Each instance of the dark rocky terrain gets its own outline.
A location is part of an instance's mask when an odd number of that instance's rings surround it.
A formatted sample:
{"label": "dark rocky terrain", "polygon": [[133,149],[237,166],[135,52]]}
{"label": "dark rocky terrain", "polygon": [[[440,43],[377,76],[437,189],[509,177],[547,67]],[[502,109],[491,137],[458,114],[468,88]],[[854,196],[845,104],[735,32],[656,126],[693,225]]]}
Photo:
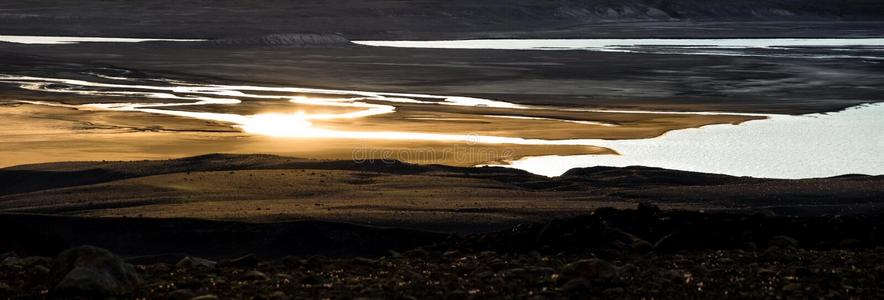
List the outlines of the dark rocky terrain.
{"label": "dark rocky terrain", "polygon": [[[363,162],[313,160],[264,155],[226,155],[217,154],[174,160],[123,162],[80,162],[27,165],[0,170],[2,204],[9,205],[16,197],[72,199],[100,190],[118,197],[131,192],[132,202],[81,205],[76,208],[8,210],[0,216],[0,298],[20,299],[69,298],[228,299],[375,298],[474,299],[488,298],[583,299],[588,297],[642,299],[801,298],[864,299],[884,296],[879,284],[884,276],[879,260],[884,259],[880,177],[857,175],[801,180],[780,180],[717,175],[642,167],[573,169],[560,177],[548,178],[505,168],[464,168],[391,162]],[[322,213],[313,220],[256,217],[245,221],[142,217],[83,217],[103,210],[124,208],[148,211],[162,199],[150,200],[150,190],[116,188],[114,182],[188,174],[185,181],[195,187],[217,175],[230,185],[235,174],[292,173],[302,178],[311,172],[355,172],[363,179],[352,184],[365,186],[365,178],[399,177],[414,193],[431,182],[459,182],[449,195],[436,193],[423,209],[442,212],[446,202],[471,195],[470,189],[515,190],[534,203],[560,205],[556,197],[623,208],[640,202],[637,209],[598,208],[576,217],[577,211],[497,208],[490,198],[472,208],[452,208],[450,217],[436,219],[397,207],[393,196],[378,198],[391,204],[388,216],[372,219],[379,226],[345,223]],[[256,200],[220,201],[229,210],[252,206]],[[650,200],[671,207],[691,207],[691,211],[659,208],[645,202]],[[180,201],[183,206],[204,203],[198,197]],[[366,208],[341,206],[332,210],[357,212]],[[370,207],[377,218],[384,201]],[[357,214],[343,220],[365,223]],[[324,185],[339,180],[328,173]],[[495,214],[503,215],[507,221],[492,220]]]}
{"label": "dark rocky terrain", "polygon": [[[505,231],[463,236],[426,236],[425,245],[409,249],[374,238],[375,247],[363,248],[361,243],[341,246],[356,252],[338,256],[319,249],[269,254],[266,249],[280,249],[269,243],[260,247],[245,243],[243,250],[264,251],[260,254],[225,255],[203,258],[185,253],[147,256],[116,255],[100,248],[82,247],[64,251],[57,249],[38,256],[6,252],[0,265],[0,298],[85,298],[130,297],[156,299],[193,299],[390,298],[471,299],[489,298],[550,299],[599,297],[678,299],[765,298],[796,299],[801,298],[864,299],[884,296],[880,284],[884,271],[879,263],[884,256],[880,214],[857,217],[822,216],[818,217],[784,217],[766,213],[708,213],[665,211],[643,204],[637,210],[601,209],[591,215],[536,224],[524,224]],[[388,232],[387,238],[409,239],[403,232]],[[133,245],[157,246],[134,241],[121,253],[132,253]],[[21,220],[27,216],[3,216],[4,221]],[[292,239],[305,238],[302,232],[282,236]],[[166,244],[180,243],[181,239],[169,238]],[[233,234],[228,240],[235,244],[238,235]],[[326,223],[315,228],[341,226]],[[343,227],[355,233],[364,229]],[[216,232],[224,232],[226,227],[214,227]],[[154,220],[159,224],[180,221]],[[390,247],[387,251],[364,250]],[[359,234],[349,238],[359,242]],[[102,222],[84,219],[78,222]]]}

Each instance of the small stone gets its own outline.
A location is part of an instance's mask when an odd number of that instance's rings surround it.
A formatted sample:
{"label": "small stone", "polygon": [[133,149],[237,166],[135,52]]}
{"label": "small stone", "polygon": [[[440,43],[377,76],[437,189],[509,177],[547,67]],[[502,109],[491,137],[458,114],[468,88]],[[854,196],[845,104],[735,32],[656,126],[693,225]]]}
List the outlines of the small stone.
{"label": "small stone", "polygon": [[774,270],[766,268],[759,268],[755,271],[760,275],[770,276],[776,274],[776,273]]}
{"label": "small stone", "polygon": [[209,260],[201,258],[188,256],[180,260],[176,265],[176,267],[185,269],[192,268],[202,267],[203,268],[214,268],[217,264],[216,262]]}
{"label": "small stone", "polygon": [[189,300],[217,300],[221,299],[217,296],[210,294],[206,294],[208,295],[203,295],[192,298]]}
{"label": "small stone", "polygon": [[2,261],[9,257],[17,257],[17,255],[15,252],[9,251],[11,252],[7,252],[0,254],[0,261]]}
{"label": "small stone", "polygon": [[451,250],[453,251],[447,251],[442,254],[443,257],[450,258],[460,256],[460,252],[456,250]]}
{"label": "small stone", "polygon": [[419,273],[409,270],[404,270],[399,273],[403,278],[411,280],[424,280],[424,276]]}
{"label": "small stone", "polygon": [[582,294],[584,295],[589,293],[592,287],[592,283],[588,280],[580,278],[571,280],[564,284],[562,288],[566,293],[571,294]]}
{"label": "small stone", "polygon": [[618,271],[616,267],[606,261],[599,259],[584,259],[569,264],[564,267],[562,274],[573,277],[580,277],[593,279],[598,278],[609,278],[615,276]]}
{"label": "small stone", "polygon": [[480,279],[490,278],[494,276],[494,272],[490,271],[481,271],[479,272],[472,272],[470,276],[475,278]]}
{"label": "small stone", "polygon": [[795,291],[800,289],[802,287],[798,284],[794,283],[791,283],[786,285],[781,289],[784,291]]}
{"label": "small stone", "polygon": [[277,291],[269,295],[269,298],[272,299],[286,299],[288,298],[286,294],[284,292],[280,291]]}
{"label": "small stone", "polygon": [[252,254],[249,254],[244,256],[221,262],[220,264],[224,267],[245,268],[252,268],[258,265],[259,261],[256,256]]}
{"label": "small stone", "polygon": [[191,290],[185,289],[178,289],[167,294],[167,299],[172,300],[188,300],[194,298],[194,294]]}
{"label": "small stone", "polygon": [[42,265],[38,265],[31,268],[30,271],[33,275],[39,278],[44,278],[49,275],[51,271],[48,267]]}
{"label": "small stone", "polygon": [[747,242],[742,244],[742,250],[752,252],[756,251],[758,248],[758,247],[755,243],[751,242]]}
{"label": "small stone", "polygon": [[854,239],[846,239],[839,242],[839,247],[843,249],[851,249],[858,248],[861,244],[860,240]]}
{"label": "small stone", "polygon": [[410,250],[403,254],[407,257],[416,258],[427,258],[431,256],[431,254],[426,250],[422,248],[416,248],[411,250]]}
{"label": "small stone", "polygon": [[772,210],[768,209],[763,209],[756,212],[756,215],[764,217],[769,218],[777,217],[777,213]]}
{"label": "small stone", "polygon": [[374,265],[378,262],[376,260],[362,257],[358,257],[354,259],[354,262],[367,265]]}
{"label": "small stone", "polygon": [[534,276],[527,270],[523,268],[514,268],[502,272],[502,276],[506,279],[520,279],[524,281],[531,281]]}
{"label": "small stone", "polygon": [[672,282],[681,281],[683,280],[684,276],[683,272],[678,270],[669,270],[663,272],[661,277],[667,280]]}
{"label": "small stone", "polygon": [[647,202],[640,202],[637,207],[637,211],[640,215],[645,216],[653,216],[657,215],[660,211],[659,207],[651,203]]}
{"label": "small stone", "polygon": [[287,256],[281,259],[282,264],[286,266],[286,267],[293,268],[298,267],[306,263],[306,260],[303,259],[299,257],[293,256]]}
{"label": "small stone", "polygon": [[316,275],[308,275],[301,279],[301,283],[303,284],[312,285],[320,284],[324,282],[323,278],[320,277]]}
{"label": "small stone", "polygon": [[478,256],[481,258],[490,258],[498,256],[497,252],[493,251],[483,251],[478,254]]}
{"label": "small stone", "polygon": [[328,260],[326,257],[318,255],[314,255],[306,259],[303,264],[311,268],[316,268],[321,266]]}
{"label": "small stone", "polygon": [[264,281],[269,280],[269,277],[265,274],[259,271],[254,270],[249,272],[248,272],[243,275],[243,279],[255,281]]}
{"label": "small stone", "polygon": [[13,289],[7,284],[3,282],[0,282],[0,294],[12,293],[13,291]]}
{"label": "small stone", "polygon": [[790,248],[798,247],[799,243],[796,239],[787,236],[781,235],[777,236],[775,236],[770,240],[769,245],[770,246],[774,246],[784,248]]}
{"label": "small stone", "polygon": [[528,270],[533,273],[548,277],[557,272],[553,268],[545,267],[529,267]]}
{"label": "small stone", "polygon": [[50,266],[52,262],[52,259],[47,257],[41,257],[33,256],[35,257],[30,257],[22,258],[21,260],[21,264],[26,267],[41,266]]}
{"label": "small stone", "polygon": [[645,254],[649,253],[653,250],[654,246],[650,243],[646,241],[642,240],[638,240],[632,243],[632,248],[636,253],[641,254]]}
{"label": "small stone", "polygon": [[4,259],[0,262],[0,266],[7,267],[11,267],[20,268],[22,265],[22,260],[19,258],[15,256],[11,256]]}

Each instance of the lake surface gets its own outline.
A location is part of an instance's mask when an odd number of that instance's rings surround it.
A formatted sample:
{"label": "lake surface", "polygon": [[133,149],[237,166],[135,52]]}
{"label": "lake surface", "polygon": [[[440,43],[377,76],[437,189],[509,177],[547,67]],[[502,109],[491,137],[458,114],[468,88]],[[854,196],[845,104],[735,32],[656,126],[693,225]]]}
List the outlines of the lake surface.
{"label": "lake surface", "polygon": [[354,41],[354,43],[370,46],[413,48],[461,49],[529,50],[575,50],[640,53],[740,56],[762,56],[812,58],[843,58],[884,59],[884,38],[820,38],[810,39],[788,38],[748,38],[746,39],[487,39],[465,40],[413,41]]}
{"label": "lake surface", "polygon": [[826,177],[854,173],[877,175],[884,174],[884,102],[853,107],[839,112],[798,116],[782,115],[770,115],[767,119],[751,121],[738,125],[712,125],[699,128],[671,131],[657,138],[636,140],[595,140],[590,143],[616,150],[621,155],[593,155],[529,157],[514,162],[508,166],[547,176],[557,176],[574,167],[609,166],[620,167],[637,165],[682,170],[743,176],[775,178],[801,178]]}

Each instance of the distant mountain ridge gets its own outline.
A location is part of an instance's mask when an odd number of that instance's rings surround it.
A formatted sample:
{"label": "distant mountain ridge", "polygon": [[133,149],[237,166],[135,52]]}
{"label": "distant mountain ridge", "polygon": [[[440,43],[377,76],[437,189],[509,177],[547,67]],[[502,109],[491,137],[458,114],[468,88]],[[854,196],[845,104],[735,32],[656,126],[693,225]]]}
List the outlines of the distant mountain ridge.
{"label": "distant mountain ridge", "polygon": [[263,35],[264,43],[290,43],[289,37],[266,37],[271,34],[301,32],[337,34],[350,39],[363,38],[410,38],[439,37],[443,33],[450,33],[457,37],[480,32],[492,33],[531,32],[546,30],[558,30],[595,23],[625,23],[641,21],[715,21],[884,21],[884,1],[869,0],[537,0],[481,1],[454,0],[444,1],[343,0],[337,1],[315,0],[284,1],[280,0],[222,1],[200,0],[187,1],[155,0],[105,1],[97,0],[75,1],[45,0],[41,1],[4,1],[0,6],[0,34],[96,36],[224,38],[235,37],[255,38]]}
{"label": "distant mountain ridge", "polygon": [[664,12],[669,17],[681,19],[714,19],[718,20],[722,18],[747,19],[779,19],[820,17],[827,18],[842,18],[846,17],[863,18],[876,18],[884,16],[884,2],[871,0],[769,0],[763,1],[741,0],[628,0],[624,1],[586,1],[584,5],[589,5],[601,8],[607,7],[616,11],[619,5],[622,9],[618,12],[643,11],[652,15],[658,15],[658,11]]}

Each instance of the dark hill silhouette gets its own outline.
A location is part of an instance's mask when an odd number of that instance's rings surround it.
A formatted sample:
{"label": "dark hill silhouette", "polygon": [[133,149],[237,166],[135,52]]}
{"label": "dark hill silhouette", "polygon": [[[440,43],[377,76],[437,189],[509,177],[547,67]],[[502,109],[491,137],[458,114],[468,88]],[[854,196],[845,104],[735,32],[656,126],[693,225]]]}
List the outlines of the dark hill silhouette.
{"label": "dark hill silhouette", "polygon": [[0,25],[5,34],[80,35],[151,37],[165,36],[207,38],[252,37],[251,43],[288,43],[301,44],[306,42],[268,34],[300,32],[339,33],[347,38],[366,37],[431,37],[446,33],[499,32],[554,30],[591,23],[650,21],[775,21],[830,20],[881,20],[884,15],[884,2],[873,0],[596,0],[591,1],[573,0],[555,1],[535,0],[487,1],[396,1],[384,0],[328,1],[321,0],[289,1],[260,0],[254,1],[215,1],[207,0],[185,1],[160,0],[110,1],[90,0],[86,1],[6,1],[0,5]]}

